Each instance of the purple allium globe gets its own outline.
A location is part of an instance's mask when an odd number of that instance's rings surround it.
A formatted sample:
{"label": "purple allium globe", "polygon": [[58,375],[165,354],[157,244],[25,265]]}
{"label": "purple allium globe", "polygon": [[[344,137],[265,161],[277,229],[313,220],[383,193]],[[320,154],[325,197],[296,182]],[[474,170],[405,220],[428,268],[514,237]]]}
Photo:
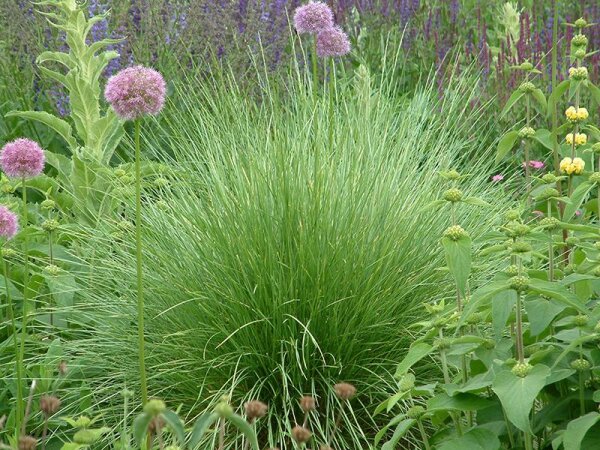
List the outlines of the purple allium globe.
{"label": "purple allium globe", "polygon": [[331,8],[323,2],[318,1],[316,2],[311,2],[305,5],[299,7],[295,10],[294,19],[294,26],[298,33],[302,34],[307,33],[316,33],[334,26],[334,17]]}
{"label": "purple allium globe", "polygon": [[347,34],[339,27],[330,27],[332,28],[325,29],[319,32],[317,36],[317,55],[320,57],[337,57],[345,55],[350,52],[351,48],[350,42]]}
{"label": "purple allium globe", "polygon": [[44,151],[37,142],[24,138],[20,138],[6,144],[3,148],[0,154],[0,166],[7,176],[14,178],[30,178],[39,175],[44,169],[45,158]]}
{"label": "purple allium globe", "polygon": [[18,219],[15,213],[11,212],[5,205],[0,205],[0,236],[6,239],[10,239],[15,236],[18,230]]}
{"label": "purple allium globe", "polygon": [[123,70],[108,79],[105,91],[105,98],[111,105],[119,117],[126,120],[134,120],[147,114],[152,115],[158,114],[163,107],[165,102],[166,86],[164,79],[160,73],[153,69],[140,66],[135,66]]}

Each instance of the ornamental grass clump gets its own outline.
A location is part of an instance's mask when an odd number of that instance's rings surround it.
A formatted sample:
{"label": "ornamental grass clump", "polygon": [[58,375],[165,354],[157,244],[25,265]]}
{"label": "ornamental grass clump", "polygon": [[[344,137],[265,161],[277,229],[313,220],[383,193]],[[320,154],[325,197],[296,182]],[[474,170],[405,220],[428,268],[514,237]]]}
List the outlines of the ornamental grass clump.
{"label": "ornamental grass clump", "polygon": [[140,137],[141,120],[147,115],[157,115],[162,109],[164,105],[166,92],[166,85],[164,79],[160,73],[153,69],[140,66],[136,66],[122,70],[108,80],[105,91],[106,99],[121,119],[134,121],[135,135],[135,195],[136,201],[135,216],[136,268],[136,289],[138,308],[138,345],[142,403],[146,404],[148,398],[145,362],[143,277],[142,268],[142,253],[141,232],[142,228],[141,205],[141,160]]}

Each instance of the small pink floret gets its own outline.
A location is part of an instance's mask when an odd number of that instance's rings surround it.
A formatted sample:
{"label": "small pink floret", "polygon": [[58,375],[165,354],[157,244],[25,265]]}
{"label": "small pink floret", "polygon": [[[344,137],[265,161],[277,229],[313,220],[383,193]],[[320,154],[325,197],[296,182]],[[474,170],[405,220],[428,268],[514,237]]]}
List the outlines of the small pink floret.
{"label": "small pink floret", "polygon": [[504,180],[504,176],[501,174],[497,174],[493,176],[492,179],[493,182],[499,182],[503,180]]}

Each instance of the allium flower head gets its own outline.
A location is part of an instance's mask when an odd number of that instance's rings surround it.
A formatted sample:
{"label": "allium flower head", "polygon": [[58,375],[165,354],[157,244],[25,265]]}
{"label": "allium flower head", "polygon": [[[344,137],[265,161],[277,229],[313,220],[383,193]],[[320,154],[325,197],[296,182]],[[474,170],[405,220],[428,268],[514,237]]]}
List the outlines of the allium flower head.
{"label": "allium flower head", "polygon": [[15,236],[18,230],[18,221],[17,216],[4,205],[0,205],[0,235],[6,239],[10,239]]}
{"label": "allium flower head", "polygon": [[158,114],[164,105],[166,90],[166,85],[164,79],[160,73],[153,69],[140,66],[135,66],[122,70],[108,80],[105,92],[105,98],[111,104],[117,115],[126,120],[134,120],[146,114],[154,115]]}
{"label": "allium flower head", "polygon": [[305,5],[299,7],[295,10],[294,19],[294,26],[298,33],[302,34],[307,33],[318,33],[323,30],[334,26],[334,17],[331,8],[323,2],[318,1],[316,2],[311,2]]}
{"label": "allium flower head", "polygon": [[351,45],[348,36],[340,27],[332,27],[320,31],[317,36],[317,55],[320,57],[337,57],[345,55],[351,51]]}
{"label": "allium flower head", "polygon": [[9,177],[18,178],[29,178],[37,176],[43,171],[45,159],[44,152],[38,143],[29,139],[21,138],[6,144],[3,148],[0,155],[0,165],[2,169]]}

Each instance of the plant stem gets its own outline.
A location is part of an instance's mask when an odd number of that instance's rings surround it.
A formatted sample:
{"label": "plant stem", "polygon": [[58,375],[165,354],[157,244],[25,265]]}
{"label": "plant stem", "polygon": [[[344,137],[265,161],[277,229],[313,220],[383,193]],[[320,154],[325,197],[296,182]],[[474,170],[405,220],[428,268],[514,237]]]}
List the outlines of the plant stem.
{"label": "plant stem", "polygon": [[533,447],[532,436],[530,433],[524,432],[524,439],[525,449],[528,450],[533,450]]}
{"label": "plant stem", "polygon": [[136,264],[137,286],[137,301],[138,323],[138,345],[140,376],[142,405],[147,404],[147,386],[145,360],[144,312],[143,286],[142,269],[142,254],[141,231],[141,162],[140,139],[140,130],[141,126],[140,119],[135,121],[135,160],[136,186],[135,232],[136,244]]}
{"label": "plant stem", "polygon": [[331,58],[330,63],[330,68],[328,81],[329,85],[329,131],[329,139],[328,141],[329,145],[329,149],[330,155],[333,151],[333,147],[334,141],[333,142],[334,132],[334,114],[335,92],[335,62],[333,58]]}
{"label": "plant stem", "polygon": [[[7,260],[3,257],[4,273],[4,279],[7,299],[8,307],[8,313],[10,316],[12,328],[13,339],[13,343],[15,355],[19,355],[19,346],[17,336],[17,331],[14,307],[9,287],[9,265]],[[22,401],[23,379],[22,368],[17,357],[16,363],[17,403],[16,411],[18,420],[22,417]],[[19,422],[17,420],[16,429],[18,430],[19,426]]]}
{"label": "plant stem", "polygon": [[425,450],[430,450],[431,447],[430,447],[427,435],[424,428],[422,423],[420,419],[417,420],[418,427],[420,431],[422,437],[423,443],[425,447]]}
{"label": "plant stem", "polygon": [[219,443],[218,450],[223,450],[224,448],[225,434],[225,420],[223,417],[221,420],[219,432]]}
{"label": "plant stem", "polygon": [[[516,333],[517,355],[520,364],[524,363],[523,333],[522,324],[522,300],[521,293],[517,291],[516,317]],[[522,276],[522,262],[519,257],[519,276]]]}
{"label": "plant stem", "polygon": [[316,36],[313,38],[312,55],[311,61],[312,63],[312,78],[313,98],[316,105],[316,101],[318,94],[318,70],[317,41]]}

